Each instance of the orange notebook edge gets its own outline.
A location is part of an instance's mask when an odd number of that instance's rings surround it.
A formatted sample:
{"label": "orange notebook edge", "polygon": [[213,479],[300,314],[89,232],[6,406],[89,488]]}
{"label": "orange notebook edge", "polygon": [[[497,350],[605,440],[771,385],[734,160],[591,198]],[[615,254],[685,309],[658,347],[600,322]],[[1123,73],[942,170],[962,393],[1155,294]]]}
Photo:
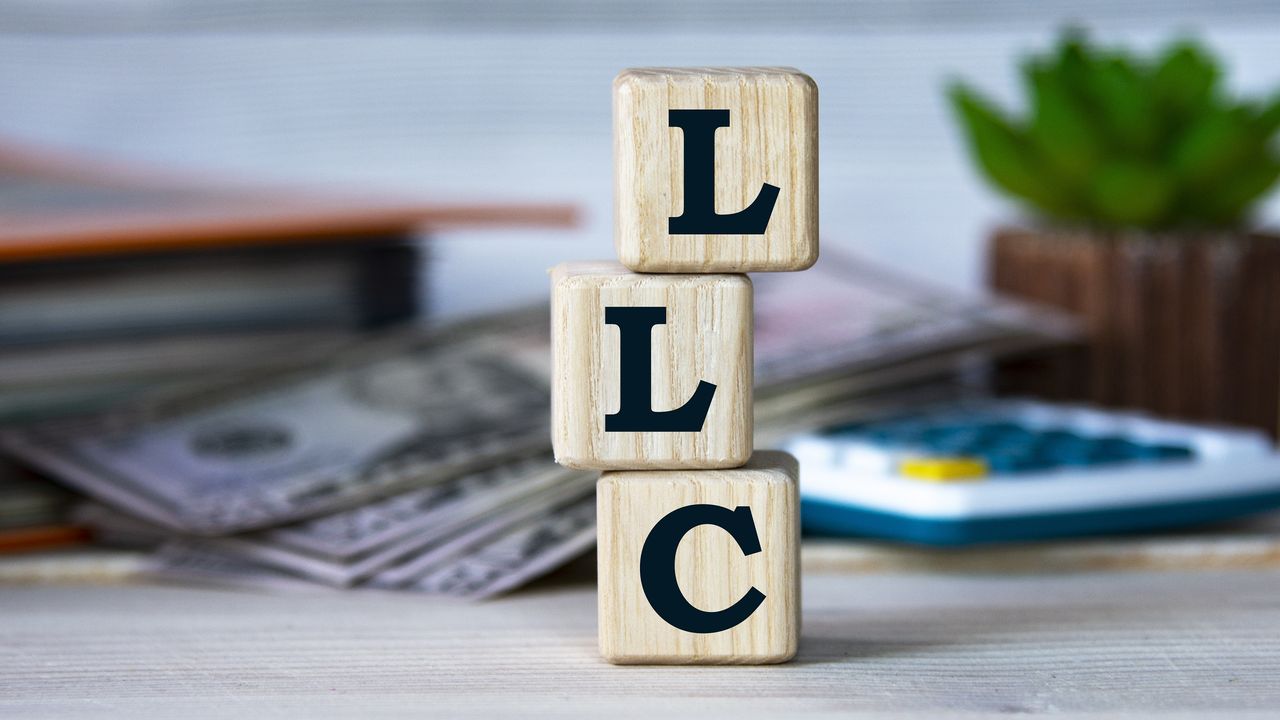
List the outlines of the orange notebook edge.
{"label": "orange notebook edge", "polygon": [[[99,193],[107,200],[78,207],[73,202],[30,210],[0,209],[0,263],[110,254],[304,242],[328,242],[459,228],[515,227],[572,227],[579,221],[576,207],[567,203],[496,202],[430,202],[325,191],[313,192],[213,183],[198,178],[26,148],[0,141],[0,174],[19,184],[24,179],[52,187],[50,195],[69,188],[69,197]],[[124,197],[114,208],[108,202]]]}

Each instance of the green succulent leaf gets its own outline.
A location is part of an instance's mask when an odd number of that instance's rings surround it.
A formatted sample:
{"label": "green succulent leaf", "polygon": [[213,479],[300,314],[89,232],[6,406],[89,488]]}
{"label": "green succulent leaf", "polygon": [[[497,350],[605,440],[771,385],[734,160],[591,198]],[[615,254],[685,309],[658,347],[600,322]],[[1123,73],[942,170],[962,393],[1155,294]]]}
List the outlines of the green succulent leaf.
{"label": "green succulent leaf", "polygon": [[1257,116],[1257,131],[1264,141],[1268,141],[1275,136],[1280,129],[1280,95],[1278,95],[1260,109]]}
{"label": "green succulent leaf", "polygon": [[1089,108],[1080,102],[1068,87],[1061,74],[1045,64],[1032,61],[1023,66],[1032,101],[1032,115],[1029,123],[1028,134],[1037,151],[1051,167],[1052,173],[1073,191],[1083,186],[1097,165],[1103,149],[1091,122]]}
{"label": "green succulent leaf", "polygon": [[1096,64],[1091,80],[1091,89],[1095,102],[1095,110],[1106,125],[1110,151],[1117,155],[1140,156],[1148,154],[1158,139],[1157,114],[1151,104],[1140,73],[1128,58],[1117,55]]}
{"label": "green succulent leaf", "polygon": [[1203,218],[1204,224],[1212,226],[1229,226],[1238,224],[1246,219],[1250,209],[1280,178],[1280,161],[1270,159],[1262,163],[1253,165],[1244,169],[1213,190],[1197,204],[1199,210],[1198,217]]}
{"label": "green succulent leaf", "polygon": [[1070,91],[1085,102],[1092,102],[1091,79],[1094,72],[1093,61],[1086,46],[1086,38],[1082,31],[1070,28],[1064,35],[1057,54],[1057,71]]}
{"label": "green succulent leaf", "polygon": [[1237,109],[1216,108],[1196,119],[1182,136],[1177,139],[1172,148],[1170,171],[1191,191],[1200,191],[1224,180],[1239,171],[1241,165],[1247,164],[1257,147],[1257,138],[1249,123],[1248,114]]}
{"label": "green succulent leaf", "polygon": [[1032,145],[1025,133],[1011,124],[990,104],[962,85],[952,86],[951,98],[966,130],[972,153],[979,164],[994,183],[1009,194],[1026,199],[1052,214],[1061,215],[1070,210],[1038,171],[1037,162]]}
{"label": "green succulent leaf", "polygon": [[964,85],[953,84],[948,93],[977,165],[997,188],[1025,201],[1050,218],[1105,226],[1155,229],[1232,226],[1248,221],[1251,209],[1280,181],[1280,94],[1265,102],[1235,100],[1222,92],[1220,63],[1202,44],[1187,40],[1175,41],[1148,59],[1124,51],[1095,49],[1083,31],[1068,28],[1053,51],[1025,59],[1021,68],[1029,101],[1024,116],[1007,114]]}
{"label": "green succulent leaf", "polygon": [[1149,227],[1158,227],[1167,215],[1175,196],[1173,181],[1159,168],[1127,161],[1107,162],[1096,172],[1090,185],[1090,199],[1094,217],[1109,225]]}
{"label": "green succulent leaf", "polygon": [[1180,41],[1170,45],[1161,58],[1151,78],[1151,93],[1155,102],[1167,118],[1174,120],[1183,119],[1200,113],[1212,99],[1216,89],[1220,72],[1212,57],[1197,44],[1189,41]]}

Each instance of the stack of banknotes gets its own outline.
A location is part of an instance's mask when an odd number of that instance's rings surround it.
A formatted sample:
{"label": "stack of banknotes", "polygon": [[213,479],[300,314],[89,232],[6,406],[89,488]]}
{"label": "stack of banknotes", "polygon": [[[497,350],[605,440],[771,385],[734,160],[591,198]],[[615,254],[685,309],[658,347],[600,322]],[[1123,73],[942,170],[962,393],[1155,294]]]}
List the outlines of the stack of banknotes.
{"label": "stack of banknotes", "polygon": [[[105,542],[154,544],[151,570],[164,577],[273,586],[309,584],[407,590],[479,599],[509,591],[590,550],[595,541],[594,475],[555,466],[549,451],[549,358],[547,309],[533,307],[436,329],[400,331],[313,353],[299,346],[293,359],[253,373],[239,370],[175,392],[143,397],[109,412],[9,429],[0,434],[4,454],[92,498],[77,514]],[[939,400],[962,390],[956,375],[979,360],[1059,346],[1075,339],[1074,326],[1060,315],[1000,299],[958,297],[847,259],[827,258],[810,273],[756,277],[757,445],[768,446],[789,434],[883,409],[884,404]]]}

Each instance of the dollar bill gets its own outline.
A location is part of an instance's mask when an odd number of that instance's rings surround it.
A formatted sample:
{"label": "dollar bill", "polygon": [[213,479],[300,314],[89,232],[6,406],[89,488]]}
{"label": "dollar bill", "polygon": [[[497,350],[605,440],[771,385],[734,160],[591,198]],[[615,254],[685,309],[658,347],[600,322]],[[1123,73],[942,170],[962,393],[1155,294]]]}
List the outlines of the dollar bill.
{"label": "dollar bill", "polygon": [[89,528],[95,541],[107,545],[118,548],[151,549],[158,547],[174,537],[173,532],[155,524],[94,501],[88,501],[78,504],[72,511],[70,517],[74,523]]}
{"label": "dollar bill", "polygon": [[590,549],[596,543],[596,510],[594,494],[566,502],[537,517],[528,520],[504,534],[472,550],[463,556],[415,579],[403,587],[410,590],[453,596],[469,600],[482,600],[512,590],[562,565]]}
{"label": "dollar bill", "polygon": [[596,478],[592,473],[578,473],[571,476],[553,492],[543,493],[538,497],[497,515],[445,541],[410,555],[367,579],[367,585],[388,589],[408,586],[428,574],[464,558],[478,549],[531,522],[549,522],[556,514],[580,501],[593,501]]}
{"label": "dollar bill", "polygon": [[927,285],[876,265],[826,251],[821,262],[803,273],[766,274],[755,277],[755,376],[758,399],[793,393],[797,387],[851,377],[906,361],[987,348],[994,344],[1008,345],[1008,350],[1039,348],[1072,341],[1080,335],[1076,322],[1062,313],[990,295],[968,295]]}
{"label": "dollar bill", "polygon": [[[484,527],[463,534],[444,547],[432,550],[430,562],[414,562],[406,582],[370,582],[366,586],[450,596],[468,600],[482,600],[515,589],[553,570],[590,549],[596,541],[594,482],[579,484],[556,495],[553,502],[537,503],[500,523],[487,523]],[[316,586],[313,578],[219,548],[208,540],[176,540],[165,544],[147,562],[146,573],[158,578],[280,590],[293,590]]]}
{"label": "dollar bill", "polygon": [[171,540],[143,561],[141,571],[143,575],[162,580],[270,590],[301,591],[317,591],[325,587],[278,569],[238,557],[199,547],[185,540]]}
{"label": "dollar bill", "polygon": [[[466,547],[465,538],[472,534],[492,535],[556,502],[567,494],[577,496],[590,489],[594,482],[594,475],[561,469],[548,459],[534,464],[520,464],[501,473],[508,476],[501,491],[444,503],[422,516],[407,516],[388,536],[389,540],[360,554],[319,555],[275,542],[263,534],[194,540],[194,545],[306,576],[320,582],[338,586],[355,585],[384,569],[400,563],[421,562],[450,554],[459,547]],[[522,470],[533,470],[532,476],[517,475]],[[358,509],[340,514],[353,516],[362,510]]]}
{"label": "dollar bill", "polygon": [[205,390],[190,396],[84,419],[7,431],[0,438],[7,452],[109,504],[183,533],[215,535],[271,526],[355,504],[376,496],[443,479],[503,458],[545,448],[548,435],[549,399],[544,367],[545,325],[514,322],[508,317],[504,323],[424,336],[413,334],[358,348],[323,365],[245,384]]}
{"label": "dollar bill", "polygon": [[570,472],[556,465],[549,455],[538,454],[527,458],[519,458],[435,484],[373,501],[367,504],[304,521],[243,536],[246,541],[280,547],[337,561],[349,561],[423,530],[445,532],[451,527],[557,484]]}

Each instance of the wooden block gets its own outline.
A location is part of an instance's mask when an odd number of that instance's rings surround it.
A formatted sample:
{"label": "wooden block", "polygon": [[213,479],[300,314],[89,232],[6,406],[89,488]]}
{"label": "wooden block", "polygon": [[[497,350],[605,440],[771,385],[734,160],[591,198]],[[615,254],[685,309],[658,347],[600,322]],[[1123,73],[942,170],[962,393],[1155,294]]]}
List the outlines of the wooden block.
{"label": "wooden block", "polygon": [[798,465],[794,457],[778,451],[760,451],[742,468],[710,471],[621,471],[604,473],[597,487],[599,606],[599,644],[602,657],[617,664],[759,664],[785,662],[796,654],[799,631],[799,580]]}
{"label": "wooden block", "polygon": [[632,270],[646,272],[721,272],[798,271],[810,267],[818,258],[818,125],[817,86],[810,77],[792,68],[649,68],[624,70],[614,81],[615,243],[620,261]]}
{"label": "wooden block", "polygon": [[552,270],[552,405],[553,443],[556,461],[567,467],[585,469],[727,468],[742,465],[751,456],[753,427],[753,314],[751,281],[744,275],[676,275],[634,274],[614,262],[563,263]]}

